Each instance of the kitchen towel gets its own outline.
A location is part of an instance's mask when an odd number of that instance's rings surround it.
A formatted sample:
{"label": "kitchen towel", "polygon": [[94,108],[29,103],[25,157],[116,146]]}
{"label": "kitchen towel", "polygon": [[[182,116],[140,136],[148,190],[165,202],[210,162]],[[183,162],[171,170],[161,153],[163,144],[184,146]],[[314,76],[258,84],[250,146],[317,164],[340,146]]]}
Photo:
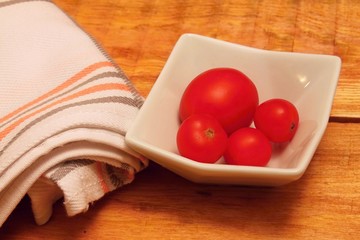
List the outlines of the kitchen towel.
{"label": "kitchen towel", "polygon": [[53,203],[62,197],[68,215],[71,216],[86,211],[91,203],[99,199],[109,192],[133,181],[135,174],[147,166],[148,161],[125,144],[124,137],[127,130],[136,116],[144,100],[121,70],[103,50],[100,45],[65,13],[52,2],[44,0],[0,0],[0,227],[26,194],[30,197],[35,220],[39,224],[45,224],[51,216]]}

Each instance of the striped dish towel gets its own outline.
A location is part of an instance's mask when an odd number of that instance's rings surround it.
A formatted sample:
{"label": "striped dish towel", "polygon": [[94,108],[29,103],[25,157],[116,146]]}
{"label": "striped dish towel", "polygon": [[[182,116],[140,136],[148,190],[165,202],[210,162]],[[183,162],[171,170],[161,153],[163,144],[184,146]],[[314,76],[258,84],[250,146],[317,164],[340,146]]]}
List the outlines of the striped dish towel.
{"label": "striped dish towel", "polygon": [[0,0],[0,219],[0,226],[4,223],[19,202],[27,193],[30,197],[35,219],[38,224],[45,224],[51,216],[53,203],[63,197],[66,210],[69,216],[86,211],[91,203],[99,199],[109,192],[133,181],[135,174],[147,166],[148,161],[128,147],[124,141],[125,134],[142,104],[143,99],[121,70],[106,54],[96,42],[62,11],[50,1],[40,0],[35,1],[27,0]]}

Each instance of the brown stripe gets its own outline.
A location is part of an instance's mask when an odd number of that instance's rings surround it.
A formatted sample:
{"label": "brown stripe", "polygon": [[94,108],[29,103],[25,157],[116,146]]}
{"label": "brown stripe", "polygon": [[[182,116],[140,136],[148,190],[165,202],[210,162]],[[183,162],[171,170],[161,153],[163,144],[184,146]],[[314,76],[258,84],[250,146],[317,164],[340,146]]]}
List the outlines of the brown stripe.
{"label": "brown stripe", "polygon": [[[62,105],[62,106],[51,111],[35,119],[22,128],[4,147],[0,150],[0,157],[9,146],[25,132],[30,129],[34,125],[39,123],[49,117],[56,114],[57,113],[70,108],[85,105],[95,104],[102,103],[119,103],[128,105],[137,108],[137,104],[135,103],[134,99],[126,97],[116,96],[112,96],[114,97],[105,97],[96,99],[86,100],[66,105]],[[123,132],[119,132],[119,134],[125,135],[127,133]],[[60,130],[63,131],[64,129]]]}
{"label": "brown stripe", "polygon": [[[71,20],[72,20],[75,25],[85,34],[89,37],[94,44],[97,49],[102,53],[104,57],[106,57],[108,61],[112,63],[114,66],[119,72],[122,75],[126,85],[128,85],[128,87],[133,95],[137,106],[139,109],[143,104],[144,100],[142,97],[131,82],[123,71],[113,60],[98,42],[87,32],[72,18],[65,12],[62,9],[58,8],[60,10]],[[0,3],[0,7],[3,7],[11,5],[18,3],[28,2],[35,1],[51,2],[52,4],[52,1],[48,0],[12,0],[14,1],[3,2],[5,3]]]}
{"label": "brown stripe", "polygon": [[73,170],[79,167],[91,165],[91,164],[95,163],[95,161],[88,159],[77,159],[75,160],[70,160],[60,164],[61,165],[58,165],[57,169],[52,175],[51,173],[50,179],[56,182],[60,180],[68,174]]}
{"label": "brown stripe", "polygon": [[105,72],[103,73],[102,73],[92,77],[86,81],[60,94],[48,99],[47,100],[36,105],[19,114],[14,116],[2,124],[0,125],[0,129],[6,125],[22,116],[27,113],[46,104],[55,99],[65,95],[89,83],[103,78],[112,77],[117,77],[121,78],[123,76],[122,75],[116,72]]}
{"label": "brown stripe", "polygon": [[80,167],[88,166],[96,163],[105,166],[106,172],[110,181],[111,185],[118,188],[126,184],[131,179],[131,175],[135,173],[134,168],[130,166],[130,165],[126,163],[120,162],[120,166],[118,167],[113,166],[106,163],[99,163],[94,160],[90,159],[80,159],[76,159],[67,161],[59,164],[55,172],[48,177],[54,182],[58,182],[65,177],[74,170]]}
{"label": "brown stripe", "polygon": [[112,185],[116,188],[118,188],[126,184],[133,176],[130,176],[135,173],[134,168],[132,167],[128,164],[121,162],[121,166],[119,167],[114,167],[110,165],[106,164],[106,170],[109,177],[109,179]]}
{"label": "brown stripe", "polygon": [[108,62],[98,62],[90,65],[86,67],[68,79],[64,82],[42,95],[37,98],[34,99],[11,112],[4,116],[0,118],[0,122],[2,122],[6,121],[24,110],[44,100],[53,95],[58,93],[72,85],[76,82],[79,81],[92,72],[100,68],[104,67],[113,66],[113,64],[107,61]]}
{"label": "brown stripe", "polygon": [[85,34],[88,36],[95,46],[103,55],[106,59],[114,65],[114,66],[119,72],[122,75],[126,85],[127,85],[134,97],[136,105],[139,109],[143,105],[144,101],[143,97],[141,96],[133,84],[126,75],[123,71],[104,49],[95,39],[91,34],[86,31],[71,17],[65,12],[63,11],[64,14],[68,16],[70,20],[72,20],[75,25]]}
{"label": "brown stripe", "polygon": [[34,117],[37,115],[39,115],[47,110],[56,106],[77,98],[98,92],[112,90],[129,91],[129,90],[126,85],[118,83],[103,83],[105,84],[100,84],[81,90],[63,98],[57,100],[36,110],[13,122],[7,126],[7,127],[0,131],[0,141],[4,138],[10,133],[17,127],[25,121]]}

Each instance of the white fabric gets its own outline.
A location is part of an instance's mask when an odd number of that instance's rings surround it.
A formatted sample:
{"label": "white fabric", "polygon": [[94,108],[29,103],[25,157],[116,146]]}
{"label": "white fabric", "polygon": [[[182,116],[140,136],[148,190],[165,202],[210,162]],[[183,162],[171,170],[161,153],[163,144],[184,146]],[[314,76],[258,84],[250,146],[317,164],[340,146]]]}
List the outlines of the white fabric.
{"label": "white fabric", "polygon": [[15,0],[0,2],[0,210],[0,227],[27,192],[31,199],[36,222],[42,224],[48,221],[52,212],[52,204],[64,195],[64,203],[69,216],[74,215],[87,210],[90,203],[99,199],[106,193],[131,182],[134,178],[134,174],[147,166],[148,161],[125,145],[124,136],[141,106],[143,100],[118,66],[117,67],[96,42],[62,11],[50,1],[33,1]]}

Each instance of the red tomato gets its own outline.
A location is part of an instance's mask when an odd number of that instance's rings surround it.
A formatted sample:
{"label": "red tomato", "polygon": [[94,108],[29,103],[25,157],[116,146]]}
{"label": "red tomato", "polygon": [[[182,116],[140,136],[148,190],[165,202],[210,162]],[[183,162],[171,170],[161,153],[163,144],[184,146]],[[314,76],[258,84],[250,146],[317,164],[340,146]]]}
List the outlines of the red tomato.
{"label": "red tomato", "polygon": [[225,131],[222,127],[220,123],[213,117],[209,115],[199,114],[194,114],[189,117],[183,121],[178,130],[177,135],[177,144],[180,155],[199,162],[208,163],[213,163],[219,159],[222,156],[227,144],[227,135]]}
{"label": "red tomato", "polygon": [[272,151],[271,143],[261,131],[253,128],[248,127],[246,128],[242,128],[236,131],[229,137],[228,141],[228,145],[224,154],[224,158],[226,163],[236,165],[259,166],[266,166],[269,161],[271,157]]}
{"label": "red tomato", "polygon": [[259,102],[257,89],[252,81],[244,74],[236,69],[228,68],[215,68],[206,71],[194,78],[187,87],[183,94],[180,104],[179,114],[182,121],[194,113],[209,114],[217,118],[228,134],[229,134],[242,127],[248,127],[252,123],[254,114]]}
{"label": "red tomato", "polygon": [[295,106],[290,102],[286,100],[282,99],[271,99],[260,104],[256,111],[254,118],[254,123],[256,128],[260,130],[268,137],[270,141],[281,143],[282,142],[286,142],[291,140],[295,134],[297,130],[299,122],[299,115],[297,110]]}

